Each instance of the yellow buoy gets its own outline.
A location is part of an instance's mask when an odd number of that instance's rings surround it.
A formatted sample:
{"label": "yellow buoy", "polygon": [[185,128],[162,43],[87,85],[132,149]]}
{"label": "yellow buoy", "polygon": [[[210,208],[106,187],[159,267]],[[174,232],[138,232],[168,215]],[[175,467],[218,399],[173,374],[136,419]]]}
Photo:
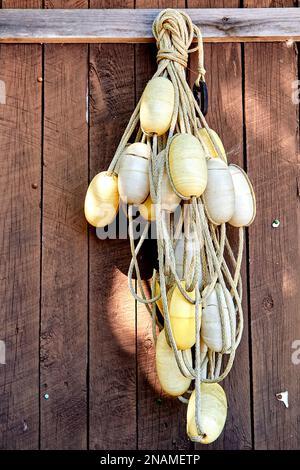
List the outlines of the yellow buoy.
{"label": "yellow buoy", "polygon": [[174,186],[180,195],[187,198],[194,196],[199,197],[205,190],[207,182],[207,168],[204,150],[203,149],[198,139],[192,135],[188,134],[177,134],[173,139],[170,145],[169,154],[169,163],[170,173]]}
{"label": "yellow buoy", "polygon": [[[169,296],[169,313],[172,331],[178,349],[183,350],[191,348],[195,343],[195,305],[186,300],[176,285],[170,293]],[[195,290],[187,293],[192,299],[195,299]],[[185,288],[185,281],[181,281],[182,288]]]}
{"label": "yellow buoy", "polygon": [[[206,128],[202,128],[198,131],[201,142],[202,142],[205,146],[210,157],[214,158],[218,158],[218,153],[216,148]],[[220,156],[226,161],[227,160],[226,155],[226,153],[222,142],[220,138],[216,132],[214,130],[210,129],[210,134],[212,134],[220,150],[221,154]]]}
{"label": "yellow buoy", "polygon": [[[165,334],[165,330],[162,330],[158,337],[156,345],[156,368],[159,381],[164,392],[172,396],[179,396],[185,393],[189,388],[192,380],[182,374],[177,364],[174,352],[167,342]],[[192,366],[192,357],[191,350],[187,350],[187,359]]]}
{"label": "yellow buoy", "polygon": [[[201,383],[200,416],[200,425],[201,429],[204,434],[200,441],[203,444],[209,444],[215,441],[221,433],[225,425],[227,414],[227,402],[226,395],[222,387],[216,383]],[[195,390],[194,390],[189,400],[187,412],[187,434],[192,439],[198,436],[195,417]]]}
{"label": "yellow buoy", "polygon": [[142,96],[140,110],[140,121],[143,132],[148,135],[156,134],[159,136],[167,132],[170,126],[174,108],[174,98],[175,96],[174,87],[171,81],[164,77],[156,77],[151,79],[146,86]]}
{"label": "yellow buoy", "polygon": [[119,202],[118,183],[118,179],[116,175],[110,175],[106,172],[101,172],[94,177],[90,183],[86,194],[84,206],[85,217],[90,224],[96,227],[103,227],[111,223],[114,219],[118,211]]}
{"label": "yellow buoy", "polygon": [[155,220],[156,219],[156,215],[155,206],[152,201],[150,194],[149,195],[145,201],[138,206],[138,209],[141,215],[145,220],[150,221],[150,222]]}

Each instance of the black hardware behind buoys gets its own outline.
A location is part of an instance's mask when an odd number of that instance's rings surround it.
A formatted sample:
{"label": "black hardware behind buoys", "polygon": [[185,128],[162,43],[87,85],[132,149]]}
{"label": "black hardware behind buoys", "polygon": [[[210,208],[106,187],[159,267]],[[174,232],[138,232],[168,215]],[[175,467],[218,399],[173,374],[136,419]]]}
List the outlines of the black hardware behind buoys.
{"label": "black hardware behind buoys", "polygon": [[200,80],[198,85],[196,81],[193,87],[193,93],[196,100],[200,107],[201,111],[204,116],[207,114],[208,110],[208,91],[206,83],[204,80]]}

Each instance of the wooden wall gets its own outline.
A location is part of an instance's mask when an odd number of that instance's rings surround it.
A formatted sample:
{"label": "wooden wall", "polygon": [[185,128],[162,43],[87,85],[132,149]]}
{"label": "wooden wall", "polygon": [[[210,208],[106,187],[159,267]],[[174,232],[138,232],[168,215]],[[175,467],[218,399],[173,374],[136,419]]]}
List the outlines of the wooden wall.
{"label": "wooden wall", "polygon": [[[151,45],[0,45],[0,175],[1,179],[0,270],[1,311],[0,316],[0,340],[6,343],[6,364],[0,364],[0,449],[193,449],[185,434],[185,406],[162,395],[154,370],[154,351],[148,312],[130,297],[126,276],[129,260],[128,240],[98,240],[83,218],[83,201],[88,182],[96,173],[107,167],[136,102],[155,68],[155,47]],[[224,384],[229,400],[229,413],[225,431],[212,449],[295,449],[300,447],[300,369],[295,348],[300,337],[299,242],[298,107],[292,100],[298,77],[297,44],[231,44],[205,45],[205,61],[210,97],[209,124],[221,134],[230,160],[244,165],[254,182],[257,198],[257,219],[247,235],[245,260],[243,268],[246,327],[234,368]],[[2,8],[60,8],[269,7],[296,6],[292,0],[203,0],[66,0],[2,0]],[[276,399],[275,394],[288,390],[289,409]],[[274,219],[281,220],[278,228],[271,227]],[[189,72],[192,77],[195,65],[193,61]]]}

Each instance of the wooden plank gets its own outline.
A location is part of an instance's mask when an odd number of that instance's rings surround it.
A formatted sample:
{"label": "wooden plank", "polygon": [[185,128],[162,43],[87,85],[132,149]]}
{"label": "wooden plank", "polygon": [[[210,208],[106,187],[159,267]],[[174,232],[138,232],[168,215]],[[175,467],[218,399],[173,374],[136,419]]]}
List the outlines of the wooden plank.
{"label": "wooden plank", "polygon": [[[42,56],[41,47],[37,45],[16,45],[10,46],[0,45],[0,80],[1,88],[0,111],[1,206],[0,212],[1,224],[0,292],[1,300],[0,327],[0,340],[5,342],[6,363],[0,365],[0,449],[38,449],[39,439],[39,318],[40,286],[40,248],[41,152],[41,116],[42,92],[41,85],[37,80],[42,71]],[[3,1],[2,7],[17,7],[19,2]],[[39,7],[39,2],[31,2],[31,7]]]}
{"label": "wooden plank", "polygon": [[[90,229],[90,236],[90,409],[90,449],[136,449],[136,342],[135,303],[128,288],[127,273],[130,260],[129,240],[115,239],[100,240],[96,238],[94,229]],[[134,108],[134,47],[130,45],[92,45],[90,51],[90,177],[107,168],[127,123]],[[92,0],[90,7],[121,6],[133,6],[133,0],[127,3],[116,1],[105,2]]]}
{"label": "wooden plank", "polygon": [[[41,393],[41,449],[85,449],[87,445],[87,362],[88,340],[87,335],[88,261],[88,245],[86,225],[83,212],[83,204],[88,178],[88,132],[87,111],[88,71],[88,45],[55,45],[45,45],[44,62],[44,156],[43,179],[43,215],[41,337],[41,365],[40,369]],[[77,5],[76,0],[62,3],[71,8]],[[60,7],[62,2],[51,0],[51,7]],[[81,7],[88,7],[88,2],[81,2]]]}
{"label": "wooden plank", "polygon": [[[206,78],[209,94],[209,111],[206,117],[209,125],[220,135],[227,153],[228,161],[244,167],[243,148],[243,102],[242,79],[242,63],[241,44],[206,44],[204,50],[205,67],[207,71]],[[251,429],[251,413],[250,396],[251,392],[249,368],[249,349],[247,303],[247,254],[245,250],[242,273],[244,291],[243,306],[245,321],[245,327],[242,341],[237,352],[234,365],[229,375],[221,385],[224,387],[228,400],[228,416],[224,431],[218,440],[208,448],[219,449],[247,449],[252,448]],[[221,0],[208,0],[204,2],[196,0],[188,0],[187,6],[192,8],[202,6],[215,8],[220,7],[225,3]],[[197,63],[197,55],[194,54],[191,64],[191,85],[196,77]],[[237,235],[236,230],[229,230],[230,240],[236,252],[237,249]],[[240,4],[238,0],[232,0],[225,5],[231,7],[236,7]],[[196,446],[203,451],[208,446]]]}
{"label": "wooden plank", "polygon": [[[163,395],[157,377],[155,367],[155,348],[152,333],[152,324],[149,313],[142,304],[137,304],[137,342],[138,376],[138,448],[152,450],[161,449],[188,450],[193,447],[186,435],[186,407],[176,399]],[[136,48],[136,98],[139,99],[146,84],[156,69],[156,47],[151,44],[138,44]],[[155,7],[166,8],[182,8],[185,4],[184,0],[175,1],[139,0],[136,3],[136,8],[151,8]],[[153,244],[156,244],[156,240],[145,242],[141,255],[148,260],[153,254]],[[143,277],[147,280],[152,274],[148,264],[142,272]]]}
{"label": "wooden plank", "polygon": [[[300,386],[297,367],[292,362],[292,343],[300,337],[300,327],[298,311],[299,301],[299,230],[296,213],[298,207],[297,172],[298,168],[297,125],[297,107],[292,102],[292,84],[297,77],[295,48],[263,44],[263,48],[256,46],[246,52],[246,111],[248,166],[257,194],[257,214],[256,223],[250,231],[250,271],[253,359],[255,447],[259,449],[290,449],[299,447],[299,437],[297,433],[300,416],[298,402]],[[287,390],[290,397],[290,409],[285,409],[283,404],[276,400],[275,394]],[[282,222],[278,229],[272,228],[272,220],[277,218]],[[253,75],[253,67],[257,69],[257,74]],[[252,116],[260,116],[255,121]]]}
{"label": "wooden plank", "polygon": [[[248,171],[254,182],[257,198],[257,214],[256,221],[250,231],[250,255],[251,321],[253,356],[254,438],[256,449],[299,449],[299,423],[300,419],[299,398],[300,392],[299,365],[292,363],[293,341],[300,339],[299,304],[299,219],[296,214],[299,209],[298,170],[299,165],[298,148],[298,105],[293,99],[293,93],[297,98],[297,53],[294,45],[261,44],[245,46],[245,72],[247,151]],[[289,409],[285,408],[284,404],[276,399],[275,394],[284,391],[289,391]],[[273,219],[280,219],[280,227],[272,228]],[[253,6],[258,2],[248,1],[246,5]],[[280,2],[285,5],[293,2]]]}
{"label": "wooden plank", "polygon": [[[0,11],[0,42],[43,42],[98,42],[102,43],[139,42],[149,42],[153,41],[151,29],[152,24],[159,11],[155,9],[127,10],[89,10],[54,10],[32,11]],[[300,40],[300,12],[298,8],[270,9],[262,9],[258,11],[254,9],[189,9],[188,12],[192,19],[202,30],[205,42],[246,42]]]}

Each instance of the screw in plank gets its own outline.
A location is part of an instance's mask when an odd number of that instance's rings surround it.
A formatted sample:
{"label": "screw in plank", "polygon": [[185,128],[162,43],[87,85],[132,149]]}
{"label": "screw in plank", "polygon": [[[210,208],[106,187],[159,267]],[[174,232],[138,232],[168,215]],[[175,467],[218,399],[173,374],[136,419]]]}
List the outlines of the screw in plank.
{"label": "screw in plank", "polygon": [[44,394],[44,399],[47,400],[49,399],[49,394],[47,393]]}
{"label": "screw in plank", "polygon": [[280,225],[280,220],[278,219],[274,219],[272,223],[272,227],[274,228],[278,228]]}
{"label": "screw in plank", "polygon": [[282,401],[286,408],[290,407],[289,406],[289,402],[288,391],[284,391],[276,394],[276,397],[278,401]]}
{"label": "screw in plank", "polygon": [[35,183],[32,183],[31,187],[32,185],[32,189],[37,189],[38,187],[39,186]]}
{"label": "screw in plank", "polygon": [[38,77],[37,80],[39,82],[43,82],[43,77]]}

